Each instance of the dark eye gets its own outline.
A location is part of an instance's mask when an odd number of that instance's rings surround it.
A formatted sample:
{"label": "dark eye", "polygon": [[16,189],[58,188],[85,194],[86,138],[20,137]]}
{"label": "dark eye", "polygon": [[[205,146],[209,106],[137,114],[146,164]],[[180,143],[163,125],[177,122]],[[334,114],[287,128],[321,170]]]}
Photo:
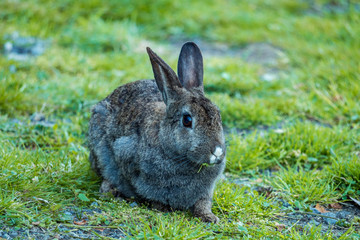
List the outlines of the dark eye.
{"label": "dark eye", "polygon": [[192,117],[190,115],[186,114],[187,115],[183,115],[183,119],[182,122],[185,127],[191,128],[192,126]]}

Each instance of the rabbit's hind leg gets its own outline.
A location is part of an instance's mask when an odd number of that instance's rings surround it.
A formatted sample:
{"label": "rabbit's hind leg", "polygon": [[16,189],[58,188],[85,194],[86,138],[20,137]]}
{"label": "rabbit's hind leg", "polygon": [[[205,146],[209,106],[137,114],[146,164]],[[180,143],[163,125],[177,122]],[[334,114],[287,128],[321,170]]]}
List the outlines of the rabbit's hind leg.
{"label": "rabbit's hind leg", "polygon": [[114,187],[113,187],[109,181],[105,180],[103,180],[100,187],[99,192],[103,194],[110,193],[115,197],[120,197],[121,195],[119,191]]}
{"label": "rabbit's hind leg", "polygon": [[100,187],[99,192],[102,193],[106,193],[111,192],[112,194],[113,189],[110,183],[111,182],[106,181],[108,180],[103,180],[103,181]]}
{"label": "rabbit's hind leg", "polygon": [[101,176],[102,176],[103,180],[100,190],[101,193],[110,192],[116,197],[122,197],[127,198],[138,197],[134,189],[131,184],[123,174],[123,169],[118,166],[119,162],[115,162],[115,157],[113,151],[110,147],[106,139],[101,139],[103,140],[99,141],[94,149],[94,157],[97,157],[97,161],[95,161],[96,164]]}
{"label": "rabbit's hind leg", "polygon": [[158,210],[162,212],[170,212],[174,210],[168,205],[165,205],[165,204],[158,202],[154,201],[152,202],[151,203],[151,207],[154,209]]}
{"label": "rabbit's hind leg", "polygon": [[105,180],[103,180],[99,190],[100,193],[111,193],[114,197],[119,198],[137,198],[137,196],[135,192],[130,185],[126,184],[122,184],[115,186],[112,185],[109,181]]}
{"label": "rabbit's hind leg", "polygon": [[91,167],[95,172],[98,176],[101,176],[101,172],[99,167],[98,164],[98,160],[94,152],[91,150],[89,154],[89,162],[90,160]]}

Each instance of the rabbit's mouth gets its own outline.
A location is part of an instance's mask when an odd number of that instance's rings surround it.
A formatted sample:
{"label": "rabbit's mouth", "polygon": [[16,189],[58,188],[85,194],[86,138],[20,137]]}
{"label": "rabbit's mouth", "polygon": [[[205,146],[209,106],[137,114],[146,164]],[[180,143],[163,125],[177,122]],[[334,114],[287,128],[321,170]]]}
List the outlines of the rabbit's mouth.
{"label": "rabbit's mouth", "polygon": [[224,157],[224,152],[222,148],[218,146],[219,147],[216,147],[214,152],[212,153],[211,153],[209,161],[209,165],[215,165],[221,163]]}
{"label": "rabbit's mouth", "polygon": [[216,165],[221,163],[223,158],[215,158],[214,160],[210,159],[209,163],[207,163],[207,165],[212,166]]}

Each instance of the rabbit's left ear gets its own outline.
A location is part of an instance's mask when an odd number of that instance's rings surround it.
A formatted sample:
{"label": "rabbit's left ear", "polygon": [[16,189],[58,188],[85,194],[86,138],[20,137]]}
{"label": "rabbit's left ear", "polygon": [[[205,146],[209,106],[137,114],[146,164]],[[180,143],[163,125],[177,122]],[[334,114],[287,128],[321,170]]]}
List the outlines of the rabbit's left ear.
{"label": "rabbit's left ear", "polygon": [[150,62],[151,62],[156,83],[158,87],[158,88],[162,94],[163,100],[166,105],[168,105],[169,101],[174,100],[178,95],[178,91],[177,93],[176,88],[182,88],[182,86],[178,79],[178,78],[175,73],[168,64],[167,64],[155,53],[148,47],[147,46],[147,51],[150,58]]}
{"label": "rabbit's left ear", "polygon": [[203,60],[201,52],[197,45],[193,42],[188,42],[183,45],[179,56],[178,67],[178,75],[180,82],[185,89],[190,89],[194,87],[199,88],[203,91]]}

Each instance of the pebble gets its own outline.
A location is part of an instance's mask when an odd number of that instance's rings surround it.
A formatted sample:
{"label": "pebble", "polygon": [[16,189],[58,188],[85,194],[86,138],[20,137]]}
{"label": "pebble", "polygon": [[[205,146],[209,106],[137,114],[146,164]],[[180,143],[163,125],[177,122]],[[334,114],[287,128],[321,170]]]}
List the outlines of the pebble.
{"label": "pebble", "polygon": [[133,202],[130,204],[130,208],[131,206],[133,208],[138,206],[139,205],[135,202]]}
{"label": "pebble", "polygon": [[73,213],[69,211],[64,211],[64,214],[71,216],[73,215]]}
{"label": "pebble", "polygon": [[8,43],[7,41],[4,45],[4,48],[5,52],[11,52],[11,51],[13,48],[13,44],[12,43],[8,41]]}
{"label": "pebble", "polygon": [[49,44],[49,40],[43,40],[38,38],[32,37],[21,37],[18,32],[15,32],[10,35],[6,35],[5,37],[6,41],[3,46],[6,55],[7,55],[8,59],[11,59],[19,61],[23,61],[27,60],[32,56],[38,56],[44,53],[45,49],[47,48]]}
{"label": "pebble", "polygon": [[343,219],[347,218],[350,214],[351,216],[351,213],[347,211],[340,211],[337,213],[337,217]]}
{"label": "pebble", "polygon": [[275,74],[271,73],[266,73],[262,75],[261,78],[262,80],[267,82],[271,82],[278,78],[279,77]]}
{"label": "pebble", "polygon": [[22,123],[19,119],[14,118],[13,120],[12,118],[10,122],[14,124],[23,125],[23,121]]}
{"label": "pebble", "polygon": [[[332,225],[336,224],[336,223],[338,220],[330,218],[323,218],[325,221],[326,222],[330,225]],[[337,218],[336,214],[331,212],[328,212],[321,214],[327,216],[331,217],[336,218]]]}
{"label": "pebble", "polygon": [[313,219],[310,221],[310,224],[317,226],[320,224],[319,222]]}
{"label": "pebble", "polygon": [[45,121],[45,115],[41,113],[34,113],[30,118],[31,121],[34,122]]}
{"label": "pebble", "polygon": [[16,232],[9,232],[9,234],[11,237],[15,237],[19,234]]}
{"label": "pebble", "polygon": [[11,65],[9,66],[9,70],[11,73],[15,73],[16,71],[17,70],[15,65]]}
{"label": "pebble", "polygon": [[288,202],[283,199],[281,199],[277,200],[281,203],[282,203],[283,207],[287,208],[291,206]]}
{"label": "pebble", "polygon": [[287,131],[283,129],[276,129],[275,128],[274,133],[281,134],[285,133]]}
{"label": "pebble", "polygon": [[2,235],[2,237],[6,239],[10,239],[10,236],[9,235],[5,233],[5,234]]}
{"label": "pebble", "polygon": [[310,207],[310,209],[313,213],[320,214],[322,213],[315,208]]}
{"label": "pebble", "polygon": [[68,227],[61,225],[57,228],[61,231],[69,231],[70,229]]}

